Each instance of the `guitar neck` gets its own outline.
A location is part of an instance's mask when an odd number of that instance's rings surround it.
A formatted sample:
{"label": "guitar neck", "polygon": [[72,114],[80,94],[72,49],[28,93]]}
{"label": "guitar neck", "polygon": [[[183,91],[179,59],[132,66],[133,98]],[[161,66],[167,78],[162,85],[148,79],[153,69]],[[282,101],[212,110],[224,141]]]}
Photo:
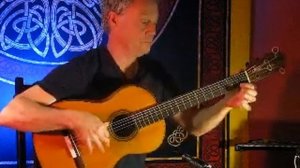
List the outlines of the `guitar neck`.
{"label": "guitar neck", "polygon": [[225,94],[228,88],[233,88],[237,86],[242,82],[249,81],[249,79],[246,71],[240,73],[226,78],[222,80],[207,86],[192,91],[182,95],[176,97],[170,100],[154,106],[135,114],[130,117],[134,119],[136,125],[140,128],[142,128],[176,114],[185,111],[190,108],[197,106],[204,102],[208,101]]}

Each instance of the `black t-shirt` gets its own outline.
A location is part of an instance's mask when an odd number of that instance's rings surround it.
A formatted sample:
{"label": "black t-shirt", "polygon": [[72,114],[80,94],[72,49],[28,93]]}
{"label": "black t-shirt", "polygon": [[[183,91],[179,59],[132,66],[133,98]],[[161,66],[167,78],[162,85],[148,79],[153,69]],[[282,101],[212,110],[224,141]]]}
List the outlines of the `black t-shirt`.
{"label": "black t-shirt", "polygon": [[[176,94],[177,90],[171,78],[164,70],[159,63],[146,57],[142,57],[138,59],[138,70],[135,76],[130,79],[126,78],[123,72],[119,68],[110,54],[106,47],[100,47],[90,51],[83,55],[75,58],[68,63],[55,69],[50,73],[41,81],[37,82],[39,86],[52,95],[58,100],[67,99],[100,99],[105,98],[121,87],[125,85],[133,84],[144,88],[153,94],[156,98],[157,102],[162,102],[172,97]],[[128,155],[119,161],[117,168],[123,168],[127,167],[134,168],[140,168],[144,166],[145,155]]]}

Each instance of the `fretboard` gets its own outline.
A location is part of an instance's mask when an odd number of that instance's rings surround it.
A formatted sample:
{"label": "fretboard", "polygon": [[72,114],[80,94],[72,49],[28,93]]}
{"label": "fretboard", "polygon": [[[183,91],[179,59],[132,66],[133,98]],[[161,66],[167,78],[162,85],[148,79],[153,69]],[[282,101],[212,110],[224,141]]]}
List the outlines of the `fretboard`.
{"label": "fretboard", "polygon": [[142,128],[176,114],[185,111],[190,108],[196,106],[200,105],[202,103],[223,95],[227,92],[228,88],[236,87],[239,83],[243,82],[248,81],[246,71],[238,74],[234,75],[212,84],[192,91],[182,95],[176,97],[172,99],[156,105],[145,110],[137,113],[131,116],[135,123],[138,128]]}

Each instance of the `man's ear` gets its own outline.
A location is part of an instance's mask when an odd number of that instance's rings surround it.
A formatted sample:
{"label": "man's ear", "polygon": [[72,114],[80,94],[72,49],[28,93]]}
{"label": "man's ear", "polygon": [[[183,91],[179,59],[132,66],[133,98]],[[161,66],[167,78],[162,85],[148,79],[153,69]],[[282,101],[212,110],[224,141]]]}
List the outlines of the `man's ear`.
{"label": "man's ear", "polygon": [[117,25],[118,19],[118,14],[112,11],[111,10],[108,14],[108,22],[110,29],[112,29]]}

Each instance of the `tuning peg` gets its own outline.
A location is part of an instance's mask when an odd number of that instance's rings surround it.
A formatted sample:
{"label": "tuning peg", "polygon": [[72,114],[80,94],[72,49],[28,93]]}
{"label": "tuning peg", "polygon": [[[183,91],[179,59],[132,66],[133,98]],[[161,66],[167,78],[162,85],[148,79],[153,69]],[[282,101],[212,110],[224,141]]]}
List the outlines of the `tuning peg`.
{"label": "tuning peg", "polygon": [[279,67],[279,73],[283,75],[284,75],[286,71],[285,72],[285,68],[281,67],[280,69]]}
{"label": "tuning peg", "polygon": [[271,50],[273,54],[275,54],[279,53],[280,50],[278,46],[274,46]]}

